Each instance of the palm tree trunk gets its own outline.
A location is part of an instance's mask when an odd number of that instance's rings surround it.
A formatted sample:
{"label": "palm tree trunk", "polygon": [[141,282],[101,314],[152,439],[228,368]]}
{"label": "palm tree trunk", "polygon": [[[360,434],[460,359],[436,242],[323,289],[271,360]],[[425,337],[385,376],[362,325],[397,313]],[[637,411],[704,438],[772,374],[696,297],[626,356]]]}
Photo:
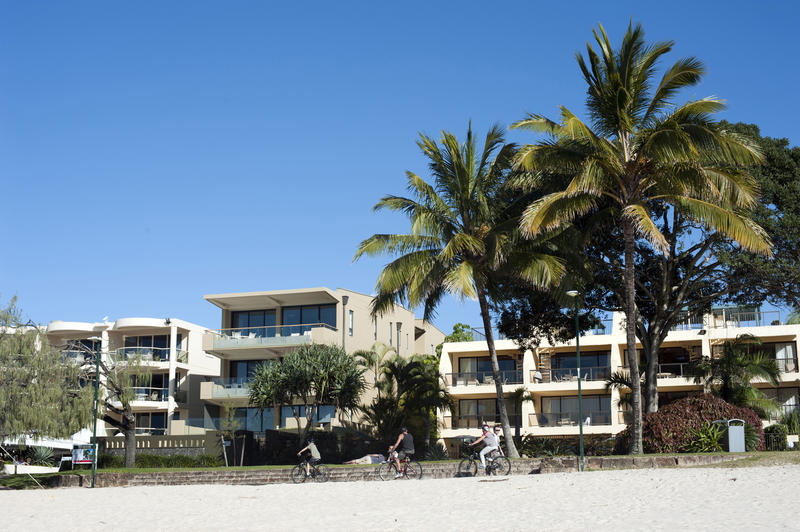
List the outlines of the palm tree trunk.
{"label": "palm tree trunk", "polygon": [[507,448],[509,458],[519,458],[519,454],[514,443],[512,430],[510,425],[503,395],[502,385],[497,357],[491,325],[491,320],[485,291],[481,283],[476,282],[477,294],[486,335],[486,340],[492,366],[492,370],[498,402],[501,424]]}
{"label": "palm tree trunk", "polygon": [[632,219],[624,216],[622,220],[624,238],[625,258],[624,268],[626,331],[627,359],[631,377],[631,405],[632,409],[631,436],[629,451],[632,454],[639,454],[643,453],[642,444],[642,424],[641,389],[638,354],[636,347],[635,271],[634,258],[635,232]]}

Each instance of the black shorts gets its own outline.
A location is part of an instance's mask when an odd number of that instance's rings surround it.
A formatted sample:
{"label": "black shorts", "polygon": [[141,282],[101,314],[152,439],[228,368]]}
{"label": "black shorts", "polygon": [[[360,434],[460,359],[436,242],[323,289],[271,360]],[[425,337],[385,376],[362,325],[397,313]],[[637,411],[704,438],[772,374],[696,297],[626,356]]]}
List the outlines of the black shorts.
{"label": "black shorts", "polygon": [[413,456],[415,451],[413,450],[401,450],[399,451],[398,452],[398,459],[403,461],[406,457],[410,457],[409,458]]}
{"label": "black shorts", "polygon": [[319,463],[321,459],[314,458],[312,457],[308,457],[307,461],[308,461],[310,465],[315,465]]}

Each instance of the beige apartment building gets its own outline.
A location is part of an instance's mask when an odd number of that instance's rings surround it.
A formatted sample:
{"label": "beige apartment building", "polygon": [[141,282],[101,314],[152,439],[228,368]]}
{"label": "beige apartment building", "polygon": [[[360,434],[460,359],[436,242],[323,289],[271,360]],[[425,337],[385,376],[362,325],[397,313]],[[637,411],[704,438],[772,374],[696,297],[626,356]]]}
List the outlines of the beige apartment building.
{"label": "beige apartment building", "polygon": [[[204,432],[201,423],[191,424],[190,419],[203,419],[202,405],[198,400],[200,382],[205,378],[219,375],[220,360],[202,350],[202,338],[207,328],[180,319],[146,318],[132,317],[94,323],[83,322],[53,321],[45,329],[51,345],[61,350],[63,355],[85,365],[94,362],[92,354],[99,352],[103,362],[108,365],[125,364],[130,359],[147,368],[146,374],[135,376],[133,410],[136,417],[136,432],[140,435],[178,435]],[[101,421],[98,426],[98,436],[114,436],[117,430]]]}
{"label": "beige apartment building", "polygon": [[[321,287],[290,290],[281,290],[205,295],[205,299],[221,309],[221,328],[207,332],[203,337],[202,349],[218,358],[221,364],[221,376],[201,383],[200,398],[204,403],[206,429],[216,429],[222,420],[237,419],[237,427],[256,432],[279,428],[297,428],[289,405],[260,412],[249,404],[248,380],[256,366],[267,360],[279,360],[297,347],[313,343],[342,345],[349,354],[359,350],[371,350],[376,341],[392,348],[402,357],[409,357],[413,354],[431,354],[444,339],[444,334],[431,324],[414,316],[413,312],[400,306],[374,320],[370,314],[371,296],[340,288],[335,290]],[[324,426],[337,425],[339,421],[334,406],[328,405],[319,409],[313,422]],[[376,392],[370,387],[361,402],[368,403]],[[368,385],[374,383],[374,373],[368,370],[365,375]]]}
{"label": "beige apartment building", "polygon": [[[797,357],[800,326],[781,324],[778,312],[718,309],[705,316],[686,320],[669,333],[659,352],[658,390],[661,405],[700,391],[702,387],[686,376],[688,363],[702,356],[712,356],[720,350],[723,342],[743,334],[751,334],[763,340],[760,349],[774,356],[782,372],[780,387],[774,388],[764,383],[756,383],[769,395],[779,400],[785,414],[799,408],[800,378]],[[512,426],[519,425],[521,435],[560,436],[578,434],[577,366],[575,341],[551,346],[545,342],[536,349],[522,351],[513,340],[499,339],[496,344],[506,405]],[[459,437],[479,435],[481,423],[499,421],[496,404],[496,392],[485,339],[470,342],[444,343],[440,371],[455,402],[455,410],[441,412],[442,438],[450,445],[457,445]],[[617,313],[599,329],[584,334],[580,339],[582,390],[582,411],[585,434],[616,434],[626,427],[626,412],[619,407],[619,391],[606,391],[605,381],[612,371],[625,368],[625,334],[622,314]],[[521,386],[534,397],[532,402],[523,402],[519,409],[507,397]]]}

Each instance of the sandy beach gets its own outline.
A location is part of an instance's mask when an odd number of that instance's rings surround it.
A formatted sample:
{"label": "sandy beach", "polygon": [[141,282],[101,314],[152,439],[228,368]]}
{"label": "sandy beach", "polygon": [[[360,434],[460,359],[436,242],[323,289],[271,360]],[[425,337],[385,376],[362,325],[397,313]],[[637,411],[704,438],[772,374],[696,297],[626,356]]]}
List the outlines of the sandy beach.
{"label": "sandy beach", "polygon": [[797,529],[800,523],[792,501],[800,470],[798,464],[771,467],[622,470],[616,471],[515,476],[502,480],[474,478],[410,481],[247,486],[200,485],[89,489],[81,488],[0,492],[3,530],[107,530],[122,531],[161,530],[293,530],[438,531],[491,529],[498,531],[547,530],[621,530],[644,529],[666,530]]}

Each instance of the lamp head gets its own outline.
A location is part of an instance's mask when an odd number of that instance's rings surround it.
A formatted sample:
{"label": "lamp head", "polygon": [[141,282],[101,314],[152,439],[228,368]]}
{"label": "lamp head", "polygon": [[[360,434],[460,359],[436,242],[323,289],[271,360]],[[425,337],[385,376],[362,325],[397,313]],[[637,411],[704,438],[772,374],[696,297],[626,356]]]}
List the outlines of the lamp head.
{"label": "lamp head", "polygon": [[566,292],[566,295],[570,297],[577,297],[579,294],[580,293],[576,290],[570,290]]}

